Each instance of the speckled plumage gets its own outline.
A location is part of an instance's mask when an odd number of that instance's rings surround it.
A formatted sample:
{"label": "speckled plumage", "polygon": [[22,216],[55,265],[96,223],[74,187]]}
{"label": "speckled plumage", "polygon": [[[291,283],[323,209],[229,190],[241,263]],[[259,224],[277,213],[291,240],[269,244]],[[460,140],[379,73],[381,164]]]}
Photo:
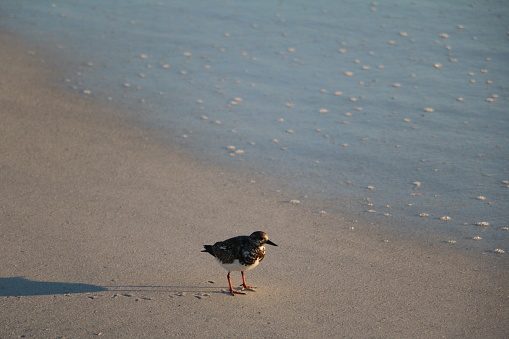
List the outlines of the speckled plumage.
{"label": "speckled plumage", "polygon": [[263,259],[266,253],[265,244],[269,244],[274,246],[278,246],[269,240],[267,234],[261,231],[257,231],[248,236],[239,236],[228,239],[224,241],[217,242],[213,245],[204,245],[205,250],[201,251],[213,255],[218,261],[228,272],[227,276],[230,287],[230,294],[241,293],[242,292],[234,291],[231,284],[230,271],[241,271],[244,288],[252,288],[245,283],[244,272],[257,266]]}

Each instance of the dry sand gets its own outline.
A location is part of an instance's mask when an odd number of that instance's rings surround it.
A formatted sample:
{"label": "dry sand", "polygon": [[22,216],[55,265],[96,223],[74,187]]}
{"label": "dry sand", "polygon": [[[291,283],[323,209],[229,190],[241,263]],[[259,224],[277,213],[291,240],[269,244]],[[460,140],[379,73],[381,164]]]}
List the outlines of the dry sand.
{"label": "dry sand", "polygon": [[[53,84],[57,75],[44,67],[42,54],[20,43],[15,36],[3,33],[0,37],[0,179],[1,195],[0,246],[2,253],[0,264],[0,338],[33,337],[41,338],[102,336],[110,338],[213,337],[233,338],[268,337],[322,338],[327,337],[381,337],[416,338],[446,337],[497,338],[509,337],[507,288],[508,274],[506,255],[464,253],[447,244],[403,237],[377,230],[377,225],[363,225],[345,216],[317,213],[333,202],[291,204],[292,194],[275,191],[277,184],[266,178],[247,173],[235,173],[205,164],[158,140],[151,131],[127,124],[115,109],[65,91]],[[263,229],[279,247],[270,247],[265,261],[256,269],[247,273],[248,283],[259,287],[257,291],[234,297],[222,292],[227,286],[226,273],[208,254],[200,253],[201,245]],[[240,283],[240,276],[234,273],[234,284]]]}

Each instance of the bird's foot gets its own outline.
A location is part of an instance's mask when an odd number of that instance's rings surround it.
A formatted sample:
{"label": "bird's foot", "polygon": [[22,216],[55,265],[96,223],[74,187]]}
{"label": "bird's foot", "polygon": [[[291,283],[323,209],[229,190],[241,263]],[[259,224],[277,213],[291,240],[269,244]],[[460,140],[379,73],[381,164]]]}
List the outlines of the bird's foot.
{"label": "bird's foot", "polygon": [[235,296],[235,294],[239,294],[246,295],[246,293],[244,292],[231,289],[229,292],[232,296]]}
{"label": "bird's foot", "polygon": [[245,290],[256,291],[256,288],[258,287],[253,286],[249,286],[245,284],[243,284],[239,286],[243,287],[241,289],[241,290]]}

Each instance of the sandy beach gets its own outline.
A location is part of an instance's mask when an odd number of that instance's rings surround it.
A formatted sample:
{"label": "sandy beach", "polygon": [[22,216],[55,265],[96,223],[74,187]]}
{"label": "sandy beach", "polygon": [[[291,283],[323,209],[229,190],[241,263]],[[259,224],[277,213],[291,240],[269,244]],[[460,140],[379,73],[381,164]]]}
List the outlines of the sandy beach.
{"label": "sandy beach", "polygon": [[[235,172],[205,163],[162,141],[149,129],[131,125],[121,118],[117,108],[95,103],[91,99],[64,91],[53,82],[58,74],[44,66],[45,53],[24,44],[14,35],[2,33],[0,37],[0,179],[1,195],[0,246],[2,253],[0,264],[0,338],[79,338],[101,336],[106,338],[175,337],[225,338],[280,337],[318,338],[331,337],[360,338],[502,338],[509,337],[507,288],[508,274],[507,256],[481,252],[476,255],[436,241],[403,237],[336,213],[322,213],[332,201],[289,203],[294,197],[291,192],[278,191],[271,179],[256,174]],[[265,261],[247,274],[248,283],[258,286],[258,291],[233,297],[223,292],[227,287],[226,273],[211,256],[201,252],[202,245],[255,231],[264,230],[279,247],[268,248]],[[234,285],[240,284],[240,274],[234,274]]]}

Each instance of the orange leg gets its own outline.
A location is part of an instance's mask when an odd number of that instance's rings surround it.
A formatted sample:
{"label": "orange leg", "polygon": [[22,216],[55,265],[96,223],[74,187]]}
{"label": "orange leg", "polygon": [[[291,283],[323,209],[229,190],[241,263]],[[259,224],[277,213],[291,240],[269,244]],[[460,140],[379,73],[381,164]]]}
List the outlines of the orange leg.
{"label": "orange leg", "polygon": [[248,286],[246,283],[244,272],[245,271],[241,271],[242,279],[243,284],[242,285],[244,289],[253,289],[256,287],[252,286]]}
{"label": "orange leg", "polygon": [[[231,280],[230,275],[231,272],[228,272],[227,277],[229,285],[230,293],[234,296],[236,294],[246,294],[246,293],[234,290],[233,289]],[[243,272],[242,273],[243,275]],[[244,280],[244,277],[243,278]]]}

